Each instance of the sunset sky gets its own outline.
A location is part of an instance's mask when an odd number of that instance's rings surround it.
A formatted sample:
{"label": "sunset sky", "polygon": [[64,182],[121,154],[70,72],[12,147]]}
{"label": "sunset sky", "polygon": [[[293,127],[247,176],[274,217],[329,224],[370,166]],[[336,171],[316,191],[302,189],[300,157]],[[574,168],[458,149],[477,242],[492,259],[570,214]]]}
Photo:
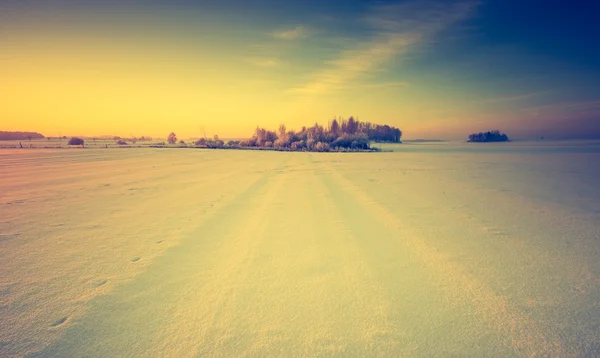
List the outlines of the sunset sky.
{"label": "sunset sky", "polygon": [[292,129],[317,122],[325,124],[334,117],[355,115],[360,120],[397,126],[403,130],[405,138],[464,138],[472,131],[499,129],[514,137],[583,138],[600,137],[600,6],[591,2],[545,1],[334,1],[310,0],[291,2],[276,0],[167,1],[56,1],[0,1],[0,130],[32,130],[47,135],[137,135],[165,136],[173,130],[182,138],[218,134],[222,137],[248,137],[257,125],[274,129],[282,122]]}

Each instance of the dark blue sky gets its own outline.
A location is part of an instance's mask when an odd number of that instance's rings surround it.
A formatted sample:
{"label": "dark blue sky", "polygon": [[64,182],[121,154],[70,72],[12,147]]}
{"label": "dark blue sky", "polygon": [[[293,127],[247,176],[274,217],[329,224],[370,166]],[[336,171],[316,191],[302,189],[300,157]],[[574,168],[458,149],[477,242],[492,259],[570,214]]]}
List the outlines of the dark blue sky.
{"label": "dark blue sky", "polygon": [[482,43],[497,46],[514,45],[528,52],[574,67],[598,72],[600,60],[600,27],[598,17],[600,13],[600,3],[591,1],[507,1],[483,2],[479,10],[480,16],[474,22],[482,36]]}

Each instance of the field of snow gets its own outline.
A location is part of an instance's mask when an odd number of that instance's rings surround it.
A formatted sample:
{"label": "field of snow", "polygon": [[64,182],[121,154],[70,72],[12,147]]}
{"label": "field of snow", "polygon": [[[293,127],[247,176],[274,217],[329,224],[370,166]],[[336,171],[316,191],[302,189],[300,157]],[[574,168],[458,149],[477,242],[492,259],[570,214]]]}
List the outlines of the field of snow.
{"label": "field of snow", "polygon": [[423,143],[381,146],[393,152],[369,153],[320,153],[177,149],[1,149],[0,157],[0,356],[58,357],[245,356],[600,356],[600,142],[516,143],[491,144]]}

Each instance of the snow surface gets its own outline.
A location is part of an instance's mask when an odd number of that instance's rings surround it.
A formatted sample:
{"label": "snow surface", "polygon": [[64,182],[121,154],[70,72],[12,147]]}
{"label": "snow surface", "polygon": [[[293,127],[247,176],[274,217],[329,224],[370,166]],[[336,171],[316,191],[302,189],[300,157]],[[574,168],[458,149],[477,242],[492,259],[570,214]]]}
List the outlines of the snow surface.
{"label": "snow surface", "polygon": [[0,156],[0,356],[111,357],[154,356],[600,356],[600,142],[516,143],[496,144],[423,143],[381,146],[394,152],[370,153],[295,153],[252,151],[180,149],[3,149]]}

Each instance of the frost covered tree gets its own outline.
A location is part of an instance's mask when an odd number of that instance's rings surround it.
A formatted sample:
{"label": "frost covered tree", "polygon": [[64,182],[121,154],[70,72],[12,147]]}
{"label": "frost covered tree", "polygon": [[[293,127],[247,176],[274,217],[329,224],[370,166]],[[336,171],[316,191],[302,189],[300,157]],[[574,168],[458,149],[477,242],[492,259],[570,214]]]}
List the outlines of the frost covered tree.
{"label": "frost covered tree", "polygon": [[337,137],[339,134],[340,130],[340,126],[337,120],[338,119],[333,119],[333,120],[330,125],[329,132],[333,134],[333,135]]}
{"label": "frost covered tree", "polygon": [[354,134],[357,132],[358,128],[358,122],[351,116],[348,120],[346,124],[346,132],[344,133],[350,134]]}
{"label": "frost covered tree", "polygon": [[167,139],[169,144],[175,144],[177,141],[176,133],[172,132],[168,135],[168,137]]}

